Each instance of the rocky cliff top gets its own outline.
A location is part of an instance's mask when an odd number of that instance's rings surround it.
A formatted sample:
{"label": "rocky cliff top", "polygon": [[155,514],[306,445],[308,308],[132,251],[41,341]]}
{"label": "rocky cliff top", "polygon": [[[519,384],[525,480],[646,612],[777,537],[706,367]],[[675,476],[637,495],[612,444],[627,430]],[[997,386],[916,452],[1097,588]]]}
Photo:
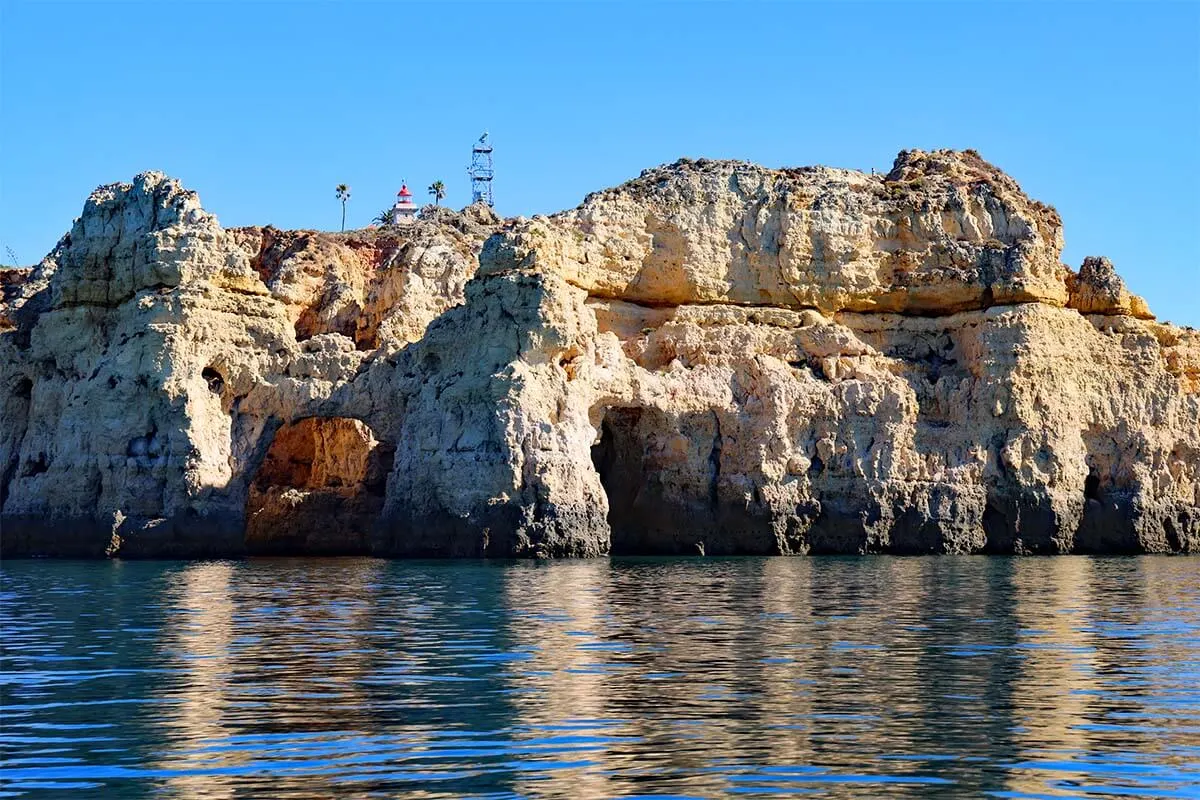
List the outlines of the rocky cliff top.
{"label": "rocky cliff top", "polygon": [[460,212],[430,206],[412,226],[372,228],[338,233],[258,227],[223,229],[215,217],[202,208],[197,194],[161,172],[140,173],[131,183],[114,183],[94,189],[70,231],[35,268],[0,270],[0,327],[31,329],[39,314],[56,309],[87,306],[115,308],[148,290],[218,290],[268,297],[283,305],[300,341],[324,333],[339,333],[354,341],[360,349],[402,345],[419,338],[426,324],[448,306],[461,301],[464,282],[474,273],[478,249],[501,221],[490,208],[472,205]]}
{"label": "rocky cliff top", "polygon": [[522,269],[554,271],[591,294],[653,305],[714,302],[838,311],[874,311],[932,315],[1024,302],[1079,306],[1095,313],[1125,313],[1149,318],[1145,304],[1115,284],[1099,291],[1060,262],[1063,223],[1055,209],[1027,197],[1015,181],[972,151],[902,151],[886,176],[825,167],[771,169],[743,162],[686,159],[647,171],[619,187],[591,194],[577,209],[512,225],[486,246],[480,258],[484,273]]}
{"label": "rocky cliff top", "polygon": [[[469,206],[461,212],[429,206],[411,228],[370,228],[342,234],[257,227],[224,231],[250,259],[220,265],[186,258],[195,245],[221,236],[219,223],[180,182],[155,171],[95,189],[68,235],[36,269],[0,269],[0,325],[14,326],[15,311],[66,257],[87,262],[66,264],[71,281],[60,280],[49,304],[116,303],[149,286],[174,286],[197,277],[251,293],[266,291],[290,307],[304,337],[334,330],[373,347],[379,319],[358,330],[360,309],[347,315],[343,286],[365,291],[367,272],[390,266],[403,249],[450,248],[458,259],[475,260],[482,241],[504,224],[478,257],[485,274],[517,269],[552,271],[595,296],[647,304],[726,303],[835,311],[869,311],[935,315],[1023,302],[1040,302],[1090,313],[1154,318],[1143,299],[1130,293],[1108,259],[1089,256],[1077,273],[1061,262],[1062,222],[1054,208],[1026,196],[1016,181],[971,150],[901,151],[886,176],[821,166],[773,169],[734,160],[686,159],[649,169],[622,185],[592,193],[576,208],[546,217],[502,221],[486,206]],[[174,253],[159,253],[159,243],[186,234]]]}

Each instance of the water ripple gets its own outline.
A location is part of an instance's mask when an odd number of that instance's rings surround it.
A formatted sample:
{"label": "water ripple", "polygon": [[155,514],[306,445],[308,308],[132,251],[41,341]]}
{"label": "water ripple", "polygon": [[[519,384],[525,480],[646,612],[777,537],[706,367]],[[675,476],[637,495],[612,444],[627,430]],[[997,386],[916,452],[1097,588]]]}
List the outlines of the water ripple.
{"label": "water ripple", "polygon": [[306,798],[323,796],[687,798],[722,796],[1098,798],[1200,797],[1200,582],[1189,558],[833,559],[624,560],[543,564],[279,559],[205,563],[7,562],[0,566],[0,757],[0,797]]}

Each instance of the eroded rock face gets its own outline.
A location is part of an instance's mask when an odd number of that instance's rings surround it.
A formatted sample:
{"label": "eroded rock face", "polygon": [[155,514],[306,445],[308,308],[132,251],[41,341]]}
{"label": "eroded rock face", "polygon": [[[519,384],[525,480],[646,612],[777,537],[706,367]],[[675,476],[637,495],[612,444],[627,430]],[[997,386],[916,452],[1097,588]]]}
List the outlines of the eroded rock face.
{"label": "eroded rock face", "polygon": [[392,448],[379,443],[368,426],[357,419],[308,417],[278,429],[250,487],[246,513],[246,547],[252,553],[315,554],[368,554],[370,534],[382,507],[387,476],[392,467]]}
{"label": "eroded rock face", "polygon": [[1110,260],[1104,257],[1086,257],[1078,273],[1068,277],[1069,297],[1069,306],[1087,314],[1129,315],[1144,319],[1154,319],[1143,299],[1129,293]]}
{"label": "eroded rock face", "polygon": [[482,242],[498,227],[500,219],[484,205],[456,214],[445,209],[428,208],[414,225],[331,234],[312,231],[282,231],[271,227],[232,229],[229,234],[251,258],[251,264],[273,296],[285,305],[299,341],[323,333],[338,333],[353,340],[360,350],[390,349],[421,339],[428,323],[450,307],[462,301],[465,282],[474,275]]}
{"label": "eroded rock face", "polygon": [[655,169],[552,217],[501,222],[484,209],[432,210],[411,228],[327,234],[266,228],[223,230],[177,182],[152,173],[96,191],[69,235],[33,272],[4,275],[0,333],[0,516],[4,553],[182,555],[278,551],[451,556],[592,556],[606,553],[1037,552],[1200,551],[1200,333],[1156,322],[1104,259],[1088,259],[1077,275],[1061,263],[1060,218],[974,153],[910,151],[886,177],[825,168],[774,170],[733,162],[684,162]]}
{"label": "eroded rock face", "polygon": [[824,312],[873,311],[943,314],[1000,304],[1038,300],[1060,306],[1067,302],[1066,270],[1058,261],[1062,243],[1061,221],[1055,210],[1026,198],[1013,180],[971,153],[904,151],[887,177],[824,167],[774,170],[740,162],[684,161],[647,171],[622,187],[593,194],[576,210],[523,224],[485,246],[481,261],[484,273],[515,268],[553,271],[593,295],[647,304],[726,303],[819,309]]}
{"label": "eroded rock face", "polygon": [[[4,316],[16,325],[0,334],[0,537],[6,553],[161,555],[239,554],[246,551],[247,494],[280,426],[308,417],[338,416],[328,405],[331,394],[359,374],[368,358],[399,349],[441,311],[461,301],[463,284],[476,265],[463,236],[484,239],[484,226],[475,222],[419,222],[411,239],[385,231],[349,236],[292,235],[289,258],[263,264],[252,232],[224,230],[177,181],[148,172],[131,183],[102,187],[93,194],[71,231],[15,290],[6,287]],[[369,321],[371,293],[383,285],[420,286],[432,273],[440,280],[405,307],[413,311],[372,351],[360,350],[346,333],[385,326]],[[260,274],[261,269],[318,278],[300,295]],[[389,259],[374,262],[345,243],[386,241],[375,250]],[[358,293],[340,291],[342,276]]]}

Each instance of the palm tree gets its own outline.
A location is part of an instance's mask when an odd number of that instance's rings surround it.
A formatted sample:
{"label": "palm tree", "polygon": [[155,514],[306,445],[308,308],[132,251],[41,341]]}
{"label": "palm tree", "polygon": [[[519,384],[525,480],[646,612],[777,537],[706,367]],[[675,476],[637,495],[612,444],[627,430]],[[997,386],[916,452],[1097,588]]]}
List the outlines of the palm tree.
{"label": "palm tree", "polygon": [[389,207],[380,212],[372,221],[373,223],[383,227],[389,226],[393,224],[392,213],[392,209]]}
{"label": "palm tree", "polygon": [[428,194],[435,196],[435,205],[439,205],[441,199],[444,199],[445,195],[445,186],[443,182],[439,180],[437,180],[428,187]]}
{"label": "palm tree", "polygon": [[342,207],[342,218],[341,229],[344,233],[345,227],[346,202],[351,198],[351,190],[349,186],[345,184],[339,184],[336,188],[336,198],[341,201]]}

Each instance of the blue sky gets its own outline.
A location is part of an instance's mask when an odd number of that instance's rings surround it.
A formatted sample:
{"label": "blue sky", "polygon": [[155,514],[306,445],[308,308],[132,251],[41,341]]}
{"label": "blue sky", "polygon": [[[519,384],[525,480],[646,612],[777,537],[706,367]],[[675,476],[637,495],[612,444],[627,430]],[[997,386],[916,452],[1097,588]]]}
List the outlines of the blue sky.
{"label": "blue sky", "polygon": [[181,178],[226,225],[337,228],[340,213],[333,186],[351,184],[348,224],[362,226],[392,201],[402,179],[420,189],[441,178],[455,207],[470,200],[465,170],[472,141],[487,128],[496,146],[496,208],[505,215],[544,213],[576,205],[585,194],[682,156],[742,158],[773,166],[817,164],[883,170],[901,148],[971,147],[1015,177],[1030,195],[1058,207],[1066,223],[1066,262],[1076,268],[1085,255],[1107,255],[1161,318],[1200,326],[1200,3],[1043,3],[638,4],[188,3],[67,3],[0,0],[0,261],[13,249],[22,265],[37,261],[67,228],[93,187],[156,168]]}

